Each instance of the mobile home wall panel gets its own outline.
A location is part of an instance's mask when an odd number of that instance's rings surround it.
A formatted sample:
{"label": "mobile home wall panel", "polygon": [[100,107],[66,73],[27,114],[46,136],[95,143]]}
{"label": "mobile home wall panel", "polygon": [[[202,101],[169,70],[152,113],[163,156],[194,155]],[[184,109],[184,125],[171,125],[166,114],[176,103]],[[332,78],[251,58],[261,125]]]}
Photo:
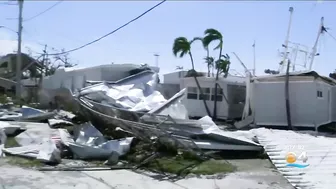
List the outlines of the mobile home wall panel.
{"label": "mobile home wall panel", "polygon": [[[261,83],[254,83],[253,98],[254,102],[255,118],[255,123],[258,125],[283,126],[287,126],[286,112],[285,99],[285,82],[263,82]],[[316,109],[315,111],[316,101],[316,84],[312,82],[293,82],[289,84],[290,103],[291,113],[292,122],[293,126],[313,126],[314,128],[315,123]]]}
{"label": "mobile home wall panel", "polygon": [[336,86],[333,86],[331,89],[331,118],[333,122],[336,122]]}

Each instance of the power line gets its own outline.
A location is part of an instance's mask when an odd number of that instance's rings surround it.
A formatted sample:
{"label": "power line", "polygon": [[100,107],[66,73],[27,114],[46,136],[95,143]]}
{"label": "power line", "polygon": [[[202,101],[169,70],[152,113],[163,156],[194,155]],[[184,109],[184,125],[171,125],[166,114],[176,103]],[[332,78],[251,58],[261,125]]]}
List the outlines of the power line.
{"label": "power line", "polygon": [[336,41],[336,39],[332,34],[327,31],[326,32],[332,39]]}
{"label": "power line", "polygon": [[[61,0],[57,2],[48,8],[41,12],[37,14],[36,15],[29,18],[28,19],[24,19],[23,22],[29,21],[34,19],[50,10],[58,5],[64,1],[65,0]],[[9,20],[18,19],[16,18],[6,18]]]}
{"label": "power line", "polygon": [[61,0],[57,2],[45,10],[39,13],[34,16],[27,19],[22,20],[25,21],[23,22],[29,21],[41,15],[50,10],[58,5],[64,1],[62,0]]}
{"label": "power line", "polygon": [[59,55],[69,53],[75,51],[76,51],[90,45],[99,41],[114,33],[128,25],[137,20],[151,11],[165,2],[167,0],[164,0],[149,9],[138,16],[131,20],[125,24],[110,32],[99,38],[81,46],[70,50],[59,53],[49,54],[47,55]]}

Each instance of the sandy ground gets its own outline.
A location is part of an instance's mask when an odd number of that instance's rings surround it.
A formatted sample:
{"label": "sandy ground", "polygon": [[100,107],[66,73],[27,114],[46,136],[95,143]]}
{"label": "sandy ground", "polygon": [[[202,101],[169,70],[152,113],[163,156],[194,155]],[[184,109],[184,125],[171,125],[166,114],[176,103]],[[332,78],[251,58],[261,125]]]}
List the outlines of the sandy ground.
{"label": "sandy ground", "polygon": [[126,170],[92,171],[75,172],[65,171],[54,171],[42,172],[30,169],[25,169],[3,163],[0,163],[0,189],[59,189],[61,188],[82,189],[154,189],[160,188],[161,189],[228,189],[226,188],[234,189],[293,189],[293,187],[278,173],[274,169],[268,160],[254,159],[252,160],[231,160],[230,162],[238,167],[238,172],[227,174],[228,175],[208,176],[194,177],[176,181],[160,181],[151,177],[146,174],[141,174]]}

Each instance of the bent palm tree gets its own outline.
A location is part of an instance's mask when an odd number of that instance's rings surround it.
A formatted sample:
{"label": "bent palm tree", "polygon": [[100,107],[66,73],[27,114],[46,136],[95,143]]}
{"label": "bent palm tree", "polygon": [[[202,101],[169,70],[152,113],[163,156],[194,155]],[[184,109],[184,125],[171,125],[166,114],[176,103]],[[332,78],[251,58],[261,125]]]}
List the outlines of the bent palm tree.
{"label": "bent palm tree", "polygon": [[[204,35],[203,42],[204,46],[208,48],[210,44],[211,43],[215,41],[219,41],[219,44],[213,49],[215,50],[219,49],[219,57],[217,62],[216,60],[216,70],[217,68],[216,77],[215,89],[214,100],[214,106],[213,115],[213,119],[216,119],[217,117],[217,99],[218,83],[218,78],[220,73],[219,67],[219,65],[217,65],[220,61],[219,61],[222,57],[223,41],[223,37],[221,33],[215,29],[211,29],[213,28],[205,30]],[[227,76],[227,74],[224,75]]]}
{"label": "bent palm tree", "polygon": [[227,77],[229,70],[231,62],[230,61],[230,57],[227,53],[226,55],[221,55],[223,56],[221,57],[225,59],[220,59],[219,58],[218,67],[220,73],[224,73],[224,77]]}
{"label": "bent palm tree", "polygon": [[[175,57],[179,56],[181,58],[188,54],[190,58],[192,66],[192,72],[194,72],[194,74],[192,75],[194,78],[199,91],[200,91],[200,93],[203,97],[203,92],[197,78],[197,73],[195,70],[194,62],[193,57],[191,51],[191,44],[196,40],[188,41],[187,38],[183,37],[179,37],[174,40],[174,41],[172,50]],[[207,113],[210,117],[210,112],[206,103],[206,102],[204,98],[203,101]]]}
{"label": "bent palm tree", "polygon": [[210,77],[210,69],[213,65],[214,61],[214,58],[213,57],[209,57],[209,50],[208,46],[205,45],[204,40],[204,39],[200,37],[196,37],[190,42],[192,43],[196,41],[201,41],[203,48],[206,50],[207,54],[205,58],[204,58],[206,65],[207,63],[208,75],[206,76]]}
{"label": "bent palm tree", "polygon": [[210,77],[210,70],[214,65],[214,59],[215,58],[211,57],[208,56],[204,58],[205,62],[207,65],[208,73],[208,77]]}

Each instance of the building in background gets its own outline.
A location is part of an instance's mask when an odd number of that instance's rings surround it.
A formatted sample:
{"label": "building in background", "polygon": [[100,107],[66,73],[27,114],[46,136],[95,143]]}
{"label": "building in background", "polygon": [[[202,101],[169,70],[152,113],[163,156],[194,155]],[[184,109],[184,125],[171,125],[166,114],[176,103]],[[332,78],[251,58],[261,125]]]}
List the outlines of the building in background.
{"label": "building in background", "polygon": [[[203,91],[203,96],[201,95],[199,90],[193,77],[184,77],[187,75],[187,71],[175,71],[177,72],[168,73],[163,75],[164,81],[163,85],[164,90],[161,91],[167,91],[173,95],[183,88],[187,88],[187,98],[183,102],[187,109],[190,117],[202,117],[208,115],[204,106],[203,99],[205,100],[209,109],[212,114],[214,106],[215,78],[213,77],[206,77],[207,73],[200,72],[205,76],[201,77],[197,77],[201,87]],[[234,119],[241,118],[243,112],[245,100],[246,91],[245,82],[245,77],[235,76],[229,75],[226,79],[221,75],[219,79],[219,83],[220,87],[217,92],[217,117],[221,119]]]}

